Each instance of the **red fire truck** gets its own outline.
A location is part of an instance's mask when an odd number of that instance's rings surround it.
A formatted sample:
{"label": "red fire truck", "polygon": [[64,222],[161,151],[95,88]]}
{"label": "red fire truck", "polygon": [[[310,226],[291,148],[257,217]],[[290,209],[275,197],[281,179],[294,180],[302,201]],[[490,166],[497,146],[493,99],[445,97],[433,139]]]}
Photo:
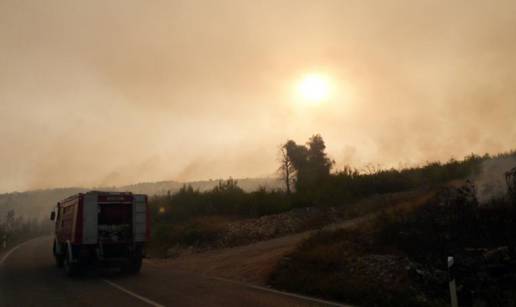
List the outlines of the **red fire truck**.
{"label": "red fire truck", "polygon": [[53,253],[58,267],[63,267],[69,276],[75,275],[85,268],[97,265],[118,266],[128,273],[139,273],[145,251],[145,242],[150,239],[150,213],[147,202],[147,196],[128,192],[107,192],[93,191],[86,193],[80,193],[69,197],[57,203],[57,207],[51,214],[51,220],[55,220],[55,237],[53,247]]}

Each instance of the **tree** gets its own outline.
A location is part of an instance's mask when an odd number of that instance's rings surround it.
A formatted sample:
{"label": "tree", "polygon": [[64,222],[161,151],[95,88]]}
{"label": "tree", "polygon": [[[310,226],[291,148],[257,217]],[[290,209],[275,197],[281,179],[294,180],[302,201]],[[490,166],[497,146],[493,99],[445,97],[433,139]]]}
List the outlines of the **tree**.
{"label": "tree", "polygon": [[283,179],[286,189],[287,194],[290,195],[291,193],[291,186],[294,181],[294,177],[296,169],[295,169],[293,159],[289,156],[287,147],[290,142],[294,142],[290,140],[285,144],[281,146],[280,151],[281,156],[280,157],[280,162],[281,164],[279,170],[282,179]]}
{"label": "tree", "polygon": [[323,138],[318,134],[311,137],[307,143],[308,147],[307,155],[309,167],[311,168],[312,176],[315,180],[323,178],[329,176],[332,167],[335,161],[330,160],[325,152],[326,147]]}
{"label": "tree", "polygon": [[[306,146],[302,145],[298,145],[292,140],[287,141],[282,147],[282,165],[280,166],[287,188],[287,192],[290,192],[290,183],[295,181],[295,186],[298,191],[309,189],[322,180],[326,179],[330,174],[331,167],[333,166],[334,162],[328,158],[325,152],[326,147],[324,141],[320,135],[316,134],[309,139]],[[295,179],[291,178],[295,176]]]}
{"label": "tree", "polygon": [[289,140],[284,146],[286,150],[286,152],[292,162],[293,165],[296,171],[298,171],[304,168],[305,168],[307,161],[307,150],[308,150],[305,146],[301,145],[297,145],[293,140]]}
{"label": "tree", "polygon": [[293,140],[289,140],[284,146],[288,159],[292,166],[293,172],[290,174],[293,175],[292,181],[297,190],[299,190],[299,187],[303,185],[302,183],[305,177],[307,161],[307,148],[302,145],[297,145]]}

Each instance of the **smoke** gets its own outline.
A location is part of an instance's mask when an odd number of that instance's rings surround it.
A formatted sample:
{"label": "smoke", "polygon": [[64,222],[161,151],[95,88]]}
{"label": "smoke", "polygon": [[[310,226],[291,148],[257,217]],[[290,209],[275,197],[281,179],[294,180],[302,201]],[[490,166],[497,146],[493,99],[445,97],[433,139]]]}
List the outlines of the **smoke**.
{"label": "smoke", "polygon": [[[510,0],[489,1],[384,1],[328,0],[236,1],[228,0],[156,1],[151,4],[138,1],[49,1],[0,0],[0,171],[0,192],[46,187],[116,185],[159,180],[191,180],[226,177],[249,177],[273,174],[277,168],[277,146],[291,138],[301,143],[317,132],[325,138],[329,156],[337,161],[337,168],[347,165],[362,168],[367,165],[400,166],[461,157],[471,153],[496,153],[512,149],[516,143],[516,126],[510,114],[516,114],[516,4]],[[334,81],[335,91],[329,102],[311,107],[297,103],[291,90],[302,75],[314,71],[325,73]]]}
{"label": "smoke", "polygon": [[516,167],[516,157],[508,157],[504,158],[494,159],[484,161],[481,166],[481,172],[473,179],[477,190],[477,197],[480,203],[484,203],[492,199],[502,197],[507,194],[507,185],[505,179],[505,173],[515,167]]}

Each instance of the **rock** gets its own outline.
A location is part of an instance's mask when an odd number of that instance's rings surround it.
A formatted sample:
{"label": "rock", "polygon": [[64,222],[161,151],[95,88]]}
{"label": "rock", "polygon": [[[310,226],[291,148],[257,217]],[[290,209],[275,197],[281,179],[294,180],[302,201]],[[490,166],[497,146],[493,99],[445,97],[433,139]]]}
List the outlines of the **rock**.
{"label": "rock", "polygon": [[256,219],[249,219],[228,224],[226,232],[222,236],[219,245],[227,247],[252,243],[306,230],[336,221],[338,213],[335,208],[321,209],[312,207],[295,209],[284,213],[264,216]]}

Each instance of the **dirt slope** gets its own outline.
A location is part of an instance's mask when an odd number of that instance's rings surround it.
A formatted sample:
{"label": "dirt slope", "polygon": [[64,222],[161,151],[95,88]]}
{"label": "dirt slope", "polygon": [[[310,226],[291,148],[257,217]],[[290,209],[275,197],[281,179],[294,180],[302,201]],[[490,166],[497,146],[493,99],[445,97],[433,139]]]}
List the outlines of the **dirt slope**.
{"label": "dirt slope", "polygon": [[[312,230],[243,246],[213,250],[195,254],[183,255],[173,259],[154,259],[148,260],[153,264],[164,269],[168,267],[206,274],[260,285],[266,285],[267,278],[278,262],[296,248],[299,243],[311,235],[316,230]],[[408,209],[422,204],[435,194],[435,190],[427,191],[399,193],[395,196],[386,196],[395,203],[389,208],[396,209]],[[333,229],[353,227],[371,219],[377,214],[375,213],[340,223],[328,225],[323,229]],[[372,199],[364,200],[364,202],[377,201],[387,201],[376,197]]]}

